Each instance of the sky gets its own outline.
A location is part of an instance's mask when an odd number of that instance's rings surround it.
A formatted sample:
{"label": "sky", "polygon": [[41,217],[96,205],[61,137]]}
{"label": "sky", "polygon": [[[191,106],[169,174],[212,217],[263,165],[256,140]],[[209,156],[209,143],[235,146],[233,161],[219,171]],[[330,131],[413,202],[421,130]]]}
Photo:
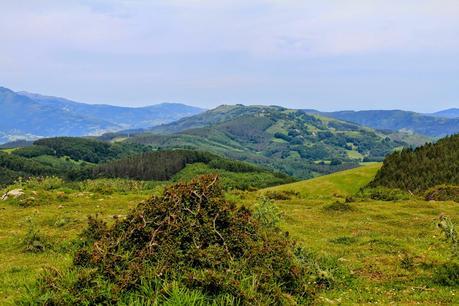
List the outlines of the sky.
{"label": "sky", "polygon": [[224,104],[256,104],[279,105],[295,108],[312,108],[322,110],[401,109],[428,112],[459,106],[459,0],[199,0],[0,0],[0,85],[8,88],[62,97],[88,103],[101,103],[129,106],[140,106],[168,102],[178,102],[208,108]]}

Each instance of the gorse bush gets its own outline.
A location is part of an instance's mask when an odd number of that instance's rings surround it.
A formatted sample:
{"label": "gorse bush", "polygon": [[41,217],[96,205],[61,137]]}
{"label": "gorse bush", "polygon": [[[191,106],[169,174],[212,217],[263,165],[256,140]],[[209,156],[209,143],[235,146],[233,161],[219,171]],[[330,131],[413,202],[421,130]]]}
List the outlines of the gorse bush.
{"label": "gorse bush", "polygon": [[266,197],[272,200],[289,200],[293,197],[298,197],[299,195],[299,193],[294,191],[287,190],[284,190],[280,191],[268,191],[263,195]]}
{"label": "gorse bush", "polygon": [[65,185],[65,181],[61,178],[53,176],[49,177],[32,177],[25,180],[20,180],[17,182],[17,186],[21,188],[33,190],[47,190],[45,191],[55,190],[61,188]]}
{"label": "gorse bush", "polygon": [[310,266],[310,261],[295,254],[295,244],[277,228],[262,225],[246,207],[239,207],[225,200],[217,177],[209,175],[198,178],[189,183],[180,183],[167,187],[163,194],[141,203],[122,220],[118,220],[112,227],[95,218],[91,218],[89,227],[83,234],[82,246],[75,254],[72,266],[65,272],[50,271],[38,282],[36,290],[26,298],[29,303],[60,305],[65,304],[105,304],[128,303],[134,296],[155,302],[168,296],[167,284],[174,284],[177,291],[198,295],[210,303],[228,301],[232,304],[258,305],[306,303],[311,300],[320,282],[310,281],[317,269]]}
{"label": "gorse bush", "polygon": [[397,201],[406,200],[410,199],[410,194],[402,190],[395,188],[388,188],[379,186],[379,187],[370,188],[370,187],[365,188],[359,191],[356,196],[361,198],[368,199],[384,201]]}
{"label": "gorse bush", "polygon": [[453,185],[440,185],[428,189],[425,193],[425,200],[430,201],[428,200],[445,201],[452,201],[459,202],[459,186]]}

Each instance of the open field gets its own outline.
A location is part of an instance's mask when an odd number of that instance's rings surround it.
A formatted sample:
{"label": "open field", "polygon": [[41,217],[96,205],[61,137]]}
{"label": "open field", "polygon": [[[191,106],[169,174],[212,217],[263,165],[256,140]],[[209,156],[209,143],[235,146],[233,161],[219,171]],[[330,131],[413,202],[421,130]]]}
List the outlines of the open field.
{"label": "open field", "polygon": [[451,253],[450,247],[444,240],[437,226],[439,214],[448,215],[456,225],[459,221],[458,202],[428,202],[415,199],[407,201],[386,202],[380,201],[366,201],[350,203],[351,211],[339,211],[327,210],[326,207],[335,201],[344,201],[344,197],[354,194],[373,177],[380,164],[367,166],[305,181],[275,187],[259,191],[263,193],[270,191],[287,191],[298,192],[300,196],[293,196],[288,200],[275,201],[284,214],[283,227],[297,240],[305,246],[321,254],[339,257],[339,261],[349,269],[356,281],[351,285],[323,292],[320,300],[325,303],[346,304],[358,303],[407,304],[419,303],[424,304],[458,304],[459,300],[457,288],[439,286],[432,282],[432,273],[437,266],[449,260]]}
{"label": "open field", "polygon": [[[363,304],[376,303],[412,304],[418,302],[422,304],[459,304],[457,288],[439,285],[434,282],[433,275],[436,268],[450,259],[451,249],[436,226],[438,217],[442,213],[450,217],[455,224],[459,223],[459,211],[455,202],[428,202],[417,199],[390,202],[359,200],[350,203],[350,210],[332,210],[329,205],[337,201],[344,202],[346,197],[354,194],[363,186],[369,182],[379,168],[379,163],[309,180],[252,192],[233,192],[228,194],[228,198],[252,207],[259,196],[270,192],[274,194],[287,191],[288,199],[274,201],[283,213],[282,228],[306,248],[324,257],[336,258],[349,273],[350,277],[346,282],[322,291],[316,302],[320,304]],[[71,263],[72,242],[85,227],[88,215],[98,215],[111,223],[119,215],[125,215],[129,209],[158,191],[157,187],[139,187],[134,184],[128,188],[108,188],[100,182],[101,186],[88,186],[72,189],[65,185],[50,186],[25,189],[27,197],[35,197],[38,203],[24,208],[17,200],[0,201],[0,304],[14,304],[16,299],[27,292],[26,286],[31,286],[44,267],[63,268]],[[24,250],[23,239],[31,228],[36,229],[50,244],[43,253],[31,253]],[[110,184],[110,180],[105,180],[105,184]]]}

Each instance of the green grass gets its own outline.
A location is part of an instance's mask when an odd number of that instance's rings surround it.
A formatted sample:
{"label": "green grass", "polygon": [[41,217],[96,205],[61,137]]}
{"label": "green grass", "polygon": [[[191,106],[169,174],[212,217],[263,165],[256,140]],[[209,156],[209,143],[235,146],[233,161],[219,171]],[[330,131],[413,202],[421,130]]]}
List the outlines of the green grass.
{"label": "green grass", "polygon": [[362,154],[355,150],[346,150],[346,152],[349,158],[354,159],[361,159],[365,157]]}
{"label": "green grass", "polygon": [[284,185],[276,186],[265,190],[259,191],[262,193],[268,190],[275,191],[287,191],[289,190],[299,192],[302,198],[321,198],[321,199],[337,197],[342,198],[354,194],[363,186],[369,183],[381,166],[380,162],[365,166],[324,176],[322,176],[312,179]]}
{"label": "green grass", "polygon": [[[436,225],[440,213],[447,214],[455,224],[459,224],[459,210],[456,202],[429,202],[418,199],[388,202],[363,200],[349,203],[350,210],[327,209],[331,204],[344,201],[346,197],[354,194],[371,180],[380,167],[379,163],[372,163],[362,167],[313,179],[251,192],[232,191],[226,194],[229,199],[253,207],[259,196],[267,192],[283,192],[289,195],[286,199],[275,201],[282,214],[281,226],[301,245],[324,258],[336,258],[342,267],[350,271],[353,280],[319,292],[317,304],[424,304],[459,304],[459,293],[456,287],[440,286],[433,281],[434,270],[451,259],[450,247]],[[111,223],[117,215],[126,215],[128,210],[157,191],[159,187],[149,186],[129,191],[123,190],[121,180],[116,182],[110,193],[95,187],[110,184],[110,179],[103,182],[91,182],[81,190],[58,185],[42,191],[40,185],[27,187],[27,196],[33,196],[32,191],[38,190],[37,196],[48,200],[36,206],[22,207],[14,200],[0,202],[0,304],[12,304],[27,292],[26,286],[31,286],[46,266],[61,269],[71,263],[72,242],[85,227],[87,216],[97,214]],[[29,253],[24,251],[23,239],[29,228],[30,220],[53,247],[42,253]],[[199,174],[199,164],[182,172],[184,176]]]}
{"label": "green grass", "polygon": [[[410,304],[414,303],[427,304],[459,304],[458,288],[435,285],[432,279],[435,268],[450,260],[451,253],[450,246],[446,243],[436,225],[439,215],[443,213],[449,216],[455,224],[459,224],[459,210],[456,202],[428,202],[416,199],[393,202],[371,201],[354,202],[349,204],[352,210],[344,211],[325,209],[336,201],[343,201],[343,197],[353,194],[372,179],[381,164],[372,164],[366,166],[305,181],[274,187],[259,191],[258,195],[271,191],[286,191],[299,192],[300,195],[291,199],[276,202],[284,216],[282,227],[304,246],[325,256],[337,256],[342,264],[349,268],[356,279],[355,284],[323,292],[318,300],[325,304],[367,304],[376,302],[382,304]],[[254,194],[245,196],[248,203],[254,200]],[[406,268],[408,260],[410,268]]]}
{"label": "green grass", "polygon": [[2,151],[6,153],[10,154],[16,150],[16,148],[12,148],[8,149],[1,149],[0,151]]}
{"label": "green grass", "polygon": [[[148,198],[153,191],[132,192],[127,194],[123,193],[115,193],[108,195],[101,193],[61,189],[49,191],[55,194],[66,194],[65,200],[55,198],[46,204],[29,207],[21,207],[13,200],[0,202],[0,304],[14,304],[15,300],[26,293],[26,286],[31,286],[45,267],[61,268],[71,263],[70,248],[72,240],[76,239],[87,223],[87,216],[97,214],[109,222],[113,222],[115,216],[126,214],[127,211],[141,201]],[[29,253],[25,251],[21,241],[27,233],[29,220],[37,227],[41,234],[52,244],[52,248],[42,253]]]}

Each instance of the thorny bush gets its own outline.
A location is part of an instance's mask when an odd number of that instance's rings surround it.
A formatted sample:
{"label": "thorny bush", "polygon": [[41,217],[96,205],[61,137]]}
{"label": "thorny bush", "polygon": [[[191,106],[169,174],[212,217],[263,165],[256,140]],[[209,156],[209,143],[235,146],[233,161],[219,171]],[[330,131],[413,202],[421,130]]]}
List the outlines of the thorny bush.
{"label": "thorny bush", "polygon": [[230,296],[235,303],[249,305],[309,303],[321,284],[311,280],[314,268],[296,255],[294,242],[278,229],[262,226],[247,208],[225,201],[217,176],[208,175],[199,177],[188,183],[180,183],[167,187],[162,195],[140,203],[125,219],[119,220],[111,227],[96,218],[90,219],[90,227],[85,232],[84,243],[76,253],[72,267],[64,273],[50,272],[40,280],[33,299],[44,304],[82,303],[87,304],[109,304],[121,302],[132,293],[142,294],[142,287],[144,283],[176,282],[187,289],[200,291],[212,302],[223,296]]}

